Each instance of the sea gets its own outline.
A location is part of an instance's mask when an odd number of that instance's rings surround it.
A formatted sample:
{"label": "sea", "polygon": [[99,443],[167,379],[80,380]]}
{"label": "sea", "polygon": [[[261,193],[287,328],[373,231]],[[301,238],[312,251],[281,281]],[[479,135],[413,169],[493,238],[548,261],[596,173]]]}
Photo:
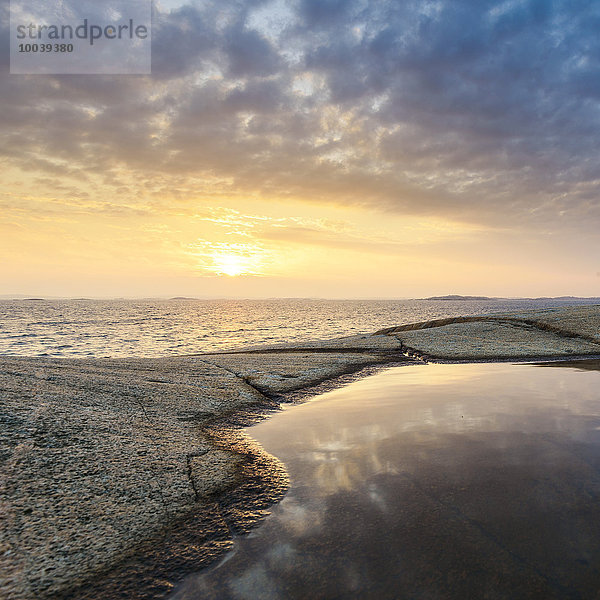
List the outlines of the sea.
{"label": "sea", "polygon": [[74,299],[62,300],[34,299],[0,300],[0,355],[85,358],[160,357],[240,349],[250,345],[288,343],[325,339],[364,333],[372,333],[381,328],[445,317],[556,307],[577,304],[600,303],[598,299],[556,299],[366,300],[290,299],[206,300],[177,299],[112,300]]}

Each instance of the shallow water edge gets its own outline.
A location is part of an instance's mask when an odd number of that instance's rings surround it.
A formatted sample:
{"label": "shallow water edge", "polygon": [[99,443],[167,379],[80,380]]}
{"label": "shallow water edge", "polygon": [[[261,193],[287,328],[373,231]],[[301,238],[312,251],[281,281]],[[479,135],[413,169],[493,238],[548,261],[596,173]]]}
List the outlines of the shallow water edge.
{"label": "shallow water edge", "polygon": [[[268,453],[253,439],[241,430],[269,418],[281,408],[263,406],[239,411],[215,421],[203,431],[217,447],[235,452],[241,457],[235,485],[216,495],[182,520],[169,525],[162,536],[147,542],[136,551],[135,555],[107,573],[92,585],[82,587],[67,597],[85,600],[137,597],[147,599],[162,598],[170,594],[177,582],[183,580],[185,576],[212,567],[233,548],[233,537],[247,534],[269,514],[269,509],[283,498],[288,490],[289,480],[285,465],[275,456]],[[321,394],[344,387],[356,381],[398,366],[419,366],[416,362],[396,363],[368,366],[358,371],[329,379],[313,386],[279,395],[277,399],[280,403],[302,404]],[[535,363],[529,359],[482,361],[469,361],[478,364],[517,363],[545,367],[566,367],[587,370],[600,370],[600,357],[579,359],[538,359]],[[443,364],[465,364],[466,361],[443,361]]]}
{"label": "shallow water edge", "polygon": [[[67,593],[48,597],[69,600],[157,599],[166,597],[186,575],[214,565],[232,549],[234,536],[247,534],[269,514],[268,509],[284,498],[289,486],[289,478],[284,464],[276,457],[268,453],[243,430],[268,418],[281,409],[280,405],[272,403],[238,410],[231,414],[215,419],[208,425],[202,426],[202,435],[209,439],[215,448],[235,453],[239,458],[236,468],[235,482],[228,488],[206,498],[183,518],[167,524],[160,534],[140,544],[131,555],[90,582]],[[283,404],[301,404],[322,393],[340,388],[383,370],[412,363],[397,361],[372,365],[331,378],[308,387],[277,395],[277,402]]]}
{"label": "shallow water edge", "polygon": [[253,536],[237,538],[234,550],[221,565],[188,578],[173,596],[173,600],[261,598],[272,600],[340,597],[381,598],[593,598],[600,583],[598,534],[600,487],[600,417],[597,364],[587,360],[584,364],[548,370],[560,363],[415,366],[387,371],[278,414],[248,431],[270,452],[283,460],[292,477],[291,489]]}

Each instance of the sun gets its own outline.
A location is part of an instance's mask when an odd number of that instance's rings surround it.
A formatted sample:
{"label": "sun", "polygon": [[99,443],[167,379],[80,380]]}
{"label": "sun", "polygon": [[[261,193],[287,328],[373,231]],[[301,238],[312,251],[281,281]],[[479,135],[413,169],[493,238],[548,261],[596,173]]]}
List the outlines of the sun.
{"label": "sun", "polygon": [[224,274],[233,277],[252,273],[252,257],[250,257],[238,254],[227,254],[226,253],[213,255],[214,270],[219,274]]}
{"label": "sun", "polygon": [[218,275],[226,275],[231,277],[235,277],[245,275],[263,275],[264,263],[265,258],[263,250],[246,244],[228,244],[213,250],[209,255],[209,260],[210,264],[207,269]]}
{"label": "sun", "polygon": [[198,267],[204,272],[219,276],[235,277],[248,275],[253,276],[264,276],[269,265],[272,261],[269,251],[260,245],[247,243],[215,242],[202,240],[192,246],[190,252],[198,262]]}

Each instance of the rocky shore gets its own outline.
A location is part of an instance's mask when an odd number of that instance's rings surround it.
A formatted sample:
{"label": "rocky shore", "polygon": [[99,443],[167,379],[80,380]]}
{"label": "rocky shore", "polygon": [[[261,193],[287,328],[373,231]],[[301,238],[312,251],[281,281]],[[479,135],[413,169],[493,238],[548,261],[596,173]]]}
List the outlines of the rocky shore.
{"label": "rocky shore", "polygon": [[88,360],[0,357],[0,597],[15,600],[55,598],[152,598],[164,596],[184,573],[211,563],[230,547],[232,535],[250,528],[287,489],[284,466],[240,435],[239,428],[278,408],[279,403],[370,368],[388,364],[426,360],[467,361],[486,360],[573,359],[600,355],[600,306],[573,307],[440,320],[394,327],[371,334],[289,346],[250,348],[238,352],[155,359],[102,359]]}

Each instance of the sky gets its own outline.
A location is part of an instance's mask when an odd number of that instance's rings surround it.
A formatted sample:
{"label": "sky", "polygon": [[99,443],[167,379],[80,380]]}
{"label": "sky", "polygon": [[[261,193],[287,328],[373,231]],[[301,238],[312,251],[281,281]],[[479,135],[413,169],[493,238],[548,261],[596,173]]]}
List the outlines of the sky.
{"label": "sky", "polygon": [[441,294],[505,296],[600,296],[600,5],[594,1],[378,0],[276,0],[162,1],[153,8],[152,75],[9,75],[7,2],[3,0],[0,36],[0,294],[114,297],[422,297]]}

